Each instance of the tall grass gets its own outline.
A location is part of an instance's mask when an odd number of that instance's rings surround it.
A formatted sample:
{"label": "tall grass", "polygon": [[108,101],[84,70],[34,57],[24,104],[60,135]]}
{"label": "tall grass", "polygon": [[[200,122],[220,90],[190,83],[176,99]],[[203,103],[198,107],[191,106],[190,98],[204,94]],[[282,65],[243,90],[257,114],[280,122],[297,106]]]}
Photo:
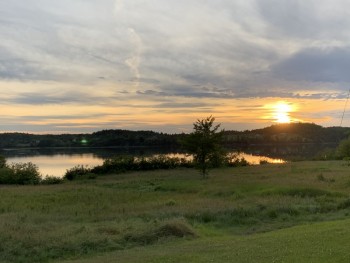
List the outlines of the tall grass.
{"label": "tall grass", "polygon": [[[157,243],[161,246],[175,239],[179,241],[190,238],[212,240],[216,236],[232,237],[269,231],[300,224],[320,221],[346,218],[349,213],[350,181],[348,177],[348,167],[342,162],[303,162],[295,164],[297,169],[291,169],[290,164],[215,169],[208,180],[198,180],[198,173],[193,169],[182,168],[169,170],[137,171],[117,176],[101,176],[93,180],[79,180],[56,185],[24,186],[10,186],[2,187],[0,193],[0,262],[50,262],[73,258],[91,257],[97,254]],[[318,179],[321,170],[325,180]],[[333,183],[327,180],[331,178],[337,178]]]}

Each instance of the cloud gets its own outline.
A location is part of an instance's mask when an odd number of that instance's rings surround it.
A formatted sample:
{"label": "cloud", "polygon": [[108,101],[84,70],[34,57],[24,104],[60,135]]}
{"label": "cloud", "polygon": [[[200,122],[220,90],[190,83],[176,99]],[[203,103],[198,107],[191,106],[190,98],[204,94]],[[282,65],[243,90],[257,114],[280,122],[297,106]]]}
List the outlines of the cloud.
{"label": "cloud", "polygon": [[343,48],[328,48],[324,49],[316,48],[307,48],[278,63],[272,67],[273,72],[279,77],[289,80],[296,81],[323,82],[350,82],[350,76],[348,70],[350,66],[350,47],[345,47]]}
{"label": "cloud", "polygon": [[53,94],[49,93],[45,95],[45,94],[34,92],[23,92],[8,100],[7,99],[7,103],[17,104],[32,105],[58,104],[79,103],[92,103],[97,104],[99,100],[105,101],[107,98],[97,98],[82,92],[77,91],[75,92]]}
{"label": "cloud", "polygon": [[213,1],[191,0],[166,1],[152,0],[74,0],[49,1],[45,0],[14,0],[0,2],[0,94],[3,98],[0,105],[48,106],[59,104],[79,107],[93,105],[104,105],[105,112],[116,111],[131,115],[130,119],[139,125],[146,125],[136,117],[137,105],[151,115],[162,110],[175,113],[193,112],[207,112],[231,101],[273,98],[327,100],[338,100],[347,96],[346,91],[350,78],[346,71],[350,65],[349,37],[350,17],[347,10],[349,5],[346,0],[322,1],[278,0],[219,0]]}
{"label": "cloud", "polygon": [[260,1],[256,1],[258,10],[268,30],[268,35],[275,37],[279,36],[285,38],[290,39],[294,38],[306,40],[324,40],[329,42],[335,39],[338,40],[346,40],[349,36],[349,32],[345,29],[350,25],[350,20],[347,9],[349,2],[345,0],[336,0],[332,1],[324,0],[310,0],[306,1],[294,0],[264,0]]}
{"label": "cloud", "polygon": [[134,76],[136,80],[136,87],[140,86],[139,85],[139,80],[141,77],[140,71],[139,69],[141,61],[142,43],[142,41],[140,37],[133,28],[128,28],[129,37],[132,48],[133,46],[133,51],[130,57],[126,60],[125,61],[126,64],[130,69]]}

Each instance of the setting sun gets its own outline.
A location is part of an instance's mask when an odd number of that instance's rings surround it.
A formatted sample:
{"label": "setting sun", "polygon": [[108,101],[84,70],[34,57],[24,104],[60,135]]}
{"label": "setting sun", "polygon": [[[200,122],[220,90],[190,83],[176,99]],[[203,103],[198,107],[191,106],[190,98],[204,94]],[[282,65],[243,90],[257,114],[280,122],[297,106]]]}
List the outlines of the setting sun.
{"label": "setting sun", "polygon": [[274,114],[275,122],[280,123],[289,123],[291,122],[290,113],[292,110],[292,109],[291,105],[290,105],[285,102],[280,102],[274,106]]}

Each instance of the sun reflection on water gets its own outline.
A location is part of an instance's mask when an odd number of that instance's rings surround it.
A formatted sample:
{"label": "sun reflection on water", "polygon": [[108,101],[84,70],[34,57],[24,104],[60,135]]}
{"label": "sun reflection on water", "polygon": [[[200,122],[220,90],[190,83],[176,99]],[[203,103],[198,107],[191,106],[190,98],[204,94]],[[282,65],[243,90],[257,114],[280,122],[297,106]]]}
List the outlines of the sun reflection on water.
{"label": "sun reflection on water", "polygon": [[[87,153],[85,154],[67,154],[47,155],[31,156],[13,157],[7,158],[8,163],[20,163],[31,162],[37,165],[42,176],[52,176],[63,177],[67,169],[73,168],[74,166],[81,165],[85,166],[92,167],[103,164],[104,159],[95,155],[91,153]],[[281,159],[277,159],[264,156],[258,156],[250,154],[242,153],[235,153],[237,157],[242,158],[242,157],[251,164],[256,165],[260,163],[263,160],[269,163],[285,163],[285,161]],[[192,159],[192,156],[186,154],[180,153],[174,153],[170,154],[166,154],[166,156],[171,157],[184,158],[188,159]]]}

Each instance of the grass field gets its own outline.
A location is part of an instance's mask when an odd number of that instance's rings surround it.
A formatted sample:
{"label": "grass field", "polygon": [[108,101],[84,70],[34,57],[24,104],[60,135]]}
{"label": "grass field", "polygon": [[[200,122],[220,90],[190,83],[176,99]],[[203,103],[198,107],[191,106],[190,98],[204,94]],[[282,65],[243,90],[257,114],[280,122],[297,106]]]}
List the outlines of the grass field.
{"label": "grass field", "polygon": [[202,180],[196,170],[182,169],[101,176],[95,179],[68,182],[58,185],[20,186],[0,186],[0,262],[184,262],[350,262],[350,226],[350,168],[347,162],[335,161],[319,162],[298,162],[294,163],[218,169],[212,171],[209,179]]}

